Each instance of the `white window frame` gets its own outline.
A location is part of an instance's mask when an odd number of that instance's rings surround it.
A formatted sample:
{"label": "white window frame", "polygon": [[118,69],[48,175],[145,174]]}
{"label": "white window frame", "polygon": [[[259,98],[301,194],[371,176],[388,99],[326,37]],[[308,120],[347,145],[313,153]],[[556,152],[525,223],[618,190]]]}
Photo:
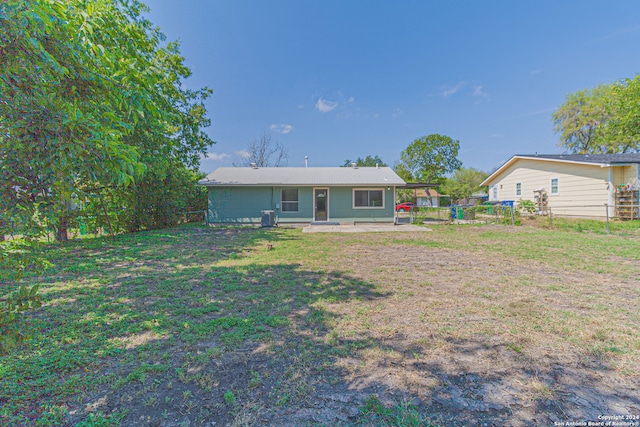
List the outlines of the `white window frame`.
{"label": "white window frame", "polygon": [[522,182],[516,182],[515,185],[515,193],[516,197],[521,197],[522,195]]}
{"label": "white window frame", "polygon": [[492,188],[492,200],[498,200],[498,186],[496,183]]}
{"label": "white window frame", "polygon": [[[299,189],[297,188],[290,187],[286,188],[282,188],[281,191],[281,209],[280,209],[282,213],[298,213],[299,211]],[[296,190],[297,194],[297,200],[295,201],[285,201],[284,198],[284,191],[286,191],[287,190]],[[296,210],[285,210],[284,207],[285,203],[289,204],[296,203]]]}
{"label": "white window frame", "polygon": [[[558,195],[559,193],[559,177],[552,177],[550,180],[550,189],[549,194],[552,195]],[[553,183],[554,180],[556,180],[556,186],[555,184],[556,190],[554,193],[553,188],[554,188]]]}
{"label": "white window frame", "polygon": [[[352,188],[352,209],[385,209],[385,188]],[[356,191],[369,191],[367,192],[376,191],[381,191],[382,195],[382,206],[356,206],[355,203],[356,199],[355,194]],[[370,202],[370,197],[368,197],[368,198]]]}

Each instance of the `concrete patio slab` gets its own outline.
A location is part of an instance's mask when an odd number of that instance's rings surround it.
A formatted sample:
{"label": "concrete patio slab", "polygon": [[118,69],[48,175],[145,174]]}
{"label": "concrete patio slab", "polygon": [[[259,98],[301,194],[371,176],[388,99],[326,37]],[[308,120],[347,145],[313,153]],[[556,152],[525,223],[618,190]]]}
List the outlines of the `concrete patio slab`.
{"label": "concrete patio slab", "polygon": [[410,224],[392,225],[394,224],[371,224],[327,225],[315,225],[311,224],[301,229],[303,233],[320,233],[324,232],[339,233],[352,233],[375,232],[427,232],[432,230],[428,228]]}

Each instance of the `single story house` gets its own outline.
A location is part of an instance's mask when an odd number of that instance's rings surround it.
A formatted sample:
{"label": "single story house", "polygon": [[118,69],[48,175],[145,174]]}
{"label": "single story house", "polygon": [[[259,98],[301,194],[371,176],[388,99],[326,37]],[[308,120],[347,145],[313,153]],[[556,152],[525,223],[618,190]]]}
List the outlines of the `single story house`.
{"label": "single story house", "polygon": [[426,189],[415,189],[414,192],[414,197],[416,201],[417,206],[422,207],[440,207],[440,194],[434,189],[428,189],[431,196],[431,202],[430,204]]}
{"label": "single story house", "polygon": [[487,178],[481,185],[489,187],[489,201],[508,201],[529,200],[535,202],[539,213],[546,213],[549,209],[555,215],[560,215],[601,218],[606,216],[623,218],[629,214],[629,206],[624,206],[631,204],[631,215],[635,204],[635,214],[632,218],[637,217],[638,193],[640,178],[640,152],[626,154],[604,154],[514,155]]}
{"label": "single story house", "polygon": [[218,168],[198,183],[208,188],[208,221],[214,223],[237,223],[248,224],[261,223],[263,211],[273,211],[275,223],[332,222],[336,223],[379,222],[393,223],[395,219],[395,197],[396,187],[406,184],[390,167],[353,167],[228,167]]}

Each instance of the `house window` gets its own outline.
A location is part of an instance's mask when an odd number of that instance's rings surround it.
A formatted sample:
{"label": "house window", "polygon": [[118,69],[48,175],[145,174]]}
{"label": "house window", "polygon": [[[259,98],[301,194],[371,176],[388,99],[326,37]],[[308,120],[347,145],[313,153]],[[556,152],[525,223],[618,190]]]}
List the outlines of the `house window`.
{"label": "house window", "polygon": [[282,212],[298,212],[298,189],[282,189]]}
{"label": "house window", "polygon": [[353,208],[384,208],[384,199],[383,194],[384,190],[380,189],[353,189]]}
{"label": "house window", "polygon": [[559,194],[559,178],[552,178],[551,181],[551,186],[550,184],[551,189],[550,193],[551,195],[555,195]]}
{"label": "house window", "polygon": [[498,185],[494,185],[492,188],[493,195],[492,199],[494,200],[498,200]]}
{"label": "house window", "polygon": [[518,197],[522,196],[522,184],[521,182],[517,182],[516,185],[516,197]]}

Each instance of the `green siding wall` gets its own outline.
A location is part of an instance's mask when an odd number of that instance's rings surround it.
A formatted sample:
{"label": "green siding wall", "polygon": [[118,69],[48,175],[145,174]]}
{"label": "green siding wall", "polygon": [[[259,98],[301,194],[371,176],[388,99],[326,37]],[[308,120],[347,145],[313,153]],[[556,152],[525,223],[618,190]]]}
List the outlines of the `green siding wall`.
{"label": "green siding wall", "polygon": [[[353,187],[334,187],[329,189],[329,221],[359,222],[394,222],[394,193],[393,186],[390,190],[384,189],[384,208],[353,208]],[[383,189],[380,187],[365,187],[373,189]],[[362,187],[354,187],[358,189]]]}
{"label": "green siding wall", "polygon": [[272,194],[271,187],[266,188],[260,187],[218,187],[209,189],[208,211],[209,215],[209,221],[215,223],[260,223],[260,211],[272,209]]}
{"label": "green siding wall", "polygon": [[[208,207],[209,221],[213,223],[224,223],[259,224],[261,210],[274,210],[276,214],[276,221],[282,223],[313,222],[314,196],[314,187],[301,187],[289,186],[287,187],[209,187]],[[365,187],[384,190],[384,208],[353,208],[353,187],[315,187],[316,188],[329,188],[329,221],[346,222],[394,222],[394,190],[380,187]],[[283,188],[298,188],[298,212],[281,212],[282,205],[281,196]],[[276,210],[276,204],[281,208]]]}
{"label": "green siding wall", "polygon": [[[280,209],[276,210],[277,222],[287,223],[308,222],[312,221],[313,215],[313,189],[309,187],[301,187],[289,186],[287,187],[275,187],[276,201],[274,202],[280,205]],[[282,203],[281,201],[282,189],[288,189],[291,188],[298,188],[298,212],[282,212]],[[275,210],[275,204],[273,208]]]}

